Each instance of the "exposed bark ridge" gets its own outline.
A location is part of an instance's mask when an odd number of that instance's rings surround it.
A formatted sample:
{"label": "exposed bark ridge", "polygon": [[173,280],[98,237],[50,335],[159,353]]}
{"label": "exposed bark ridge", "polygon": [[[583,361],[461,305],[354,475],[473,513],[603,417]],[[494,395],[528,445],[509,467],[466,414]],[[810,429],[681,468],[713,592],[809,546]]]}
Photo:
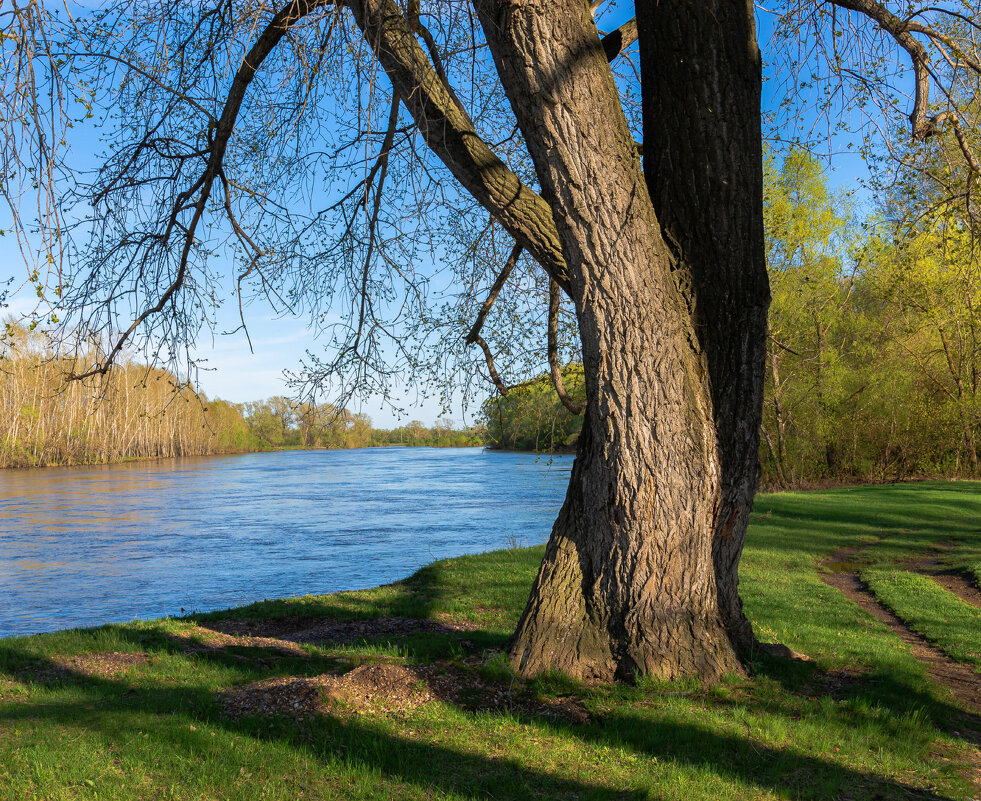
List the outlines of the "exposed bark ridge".
{"label": "exposed bark ridge", "polygon": [[547,324],[547,355],[552,383],[560,402],[574,415],[581,415],[585,407],[571,398],[566,390],[562,373],[558,350],[558,320],[561,298],[560,290],[556,282],[550,279],[549,284],[549,304]]}
{"label": "exposed bark ridge", "polygon": [[711,680],[740,667],[720,620],[712,558],[713,513],[719,477],[707,372],[685,301],[674,280],[670,254],[661,237],[638,158],[601,45],[586,4],[573,0],[476,0],[477,10],[504,86],[533,157],[544,196],[551,205],[565,256],[582,339],[587,401],[583,431],[566,501],[555,525],[533,593],[512,644],[511,660],[523,675],[556,668],[581,679],[631,679],[636,672],[668,678],[695,675]]}
{"label": "exposed bark ridge", "polygon": [[549,205],[517,177],[478,135],[471,120],[437,72],[413,34],[408,21],[393,0],[346,0],[367,42],[372,48],[428,145],[446,165],[457,180],[476,198],[565,290],[568,286],[568,273]]}
{"label": "exposed bark ridge", "polygon": [[742,612],[737,571],[758,479],[758,457],[765,364],[766,321],[769,302],[762,219],[761,61],[755,35],[752,3],[747,0],[662,0],[638,5],[644,108],[645,170],[654,208],[675,259],[676,275],[693,309],[697,334],[708,363],[722,480],[714,516],[714,562],[720,607],[733,644],[741,651],[754,643],[752,629]]}

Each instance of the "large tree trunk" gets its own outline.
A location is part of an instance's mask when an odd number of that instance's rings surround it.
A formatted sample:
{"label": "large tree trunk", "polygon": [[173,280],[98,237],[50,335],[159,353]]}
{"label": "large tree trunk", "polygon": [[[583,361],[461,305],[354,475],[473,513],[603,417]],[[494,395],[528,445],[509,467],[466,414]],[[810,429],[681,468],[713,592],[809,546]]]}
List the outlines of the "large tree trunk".
{"label": "large tree trunk", "polygon": [[478,12],[504,85],[534,159],[543,194],[552,207],[566,262],[581,335],[587,399],[583,430],[567,498],[553,530],[544,561],[511,648],[512,663],[526,676],[555,668],[582,679],[631,679],[637,673],[668,678],[696,675],[711,680],[741,668],[718,604],[713,548],[722,490],[708,367],[671,254],[663,241],[636,151],[587,4],[579,0],[477,0]]}
{"label": "large tree trunk", "polygon": [[761,65],[751,0],[660,0],[637,3],[644,110],[645,171],[653,205],[693,315],[695,329],[708,364],[714,425],[717,433],[720,476],[719,502],[714,511],[713,555],[718,601],[725,626],[735,648],[743,652],[755,643],[738,594],[738,567],[757,484],[766,348],[766,323],[770,296],[765,264],[762,203]]}

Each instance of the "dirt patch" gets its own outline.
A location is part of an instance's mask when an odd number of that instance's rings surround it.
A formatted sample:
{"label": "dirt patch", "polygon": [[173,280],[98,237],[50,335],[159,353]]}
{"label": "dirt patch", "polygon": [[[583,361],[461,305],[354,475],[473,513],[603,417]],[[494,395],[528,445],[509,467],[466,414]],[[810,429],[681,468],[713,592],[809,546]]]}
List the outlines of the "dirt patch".
{"label": "dirt patch", "polygon": [[313,677],[287,677],[271,679],[237,687],[220,694],[225,713],[232,717],[257,714],[278,714],[300,719],[322,714],[352,712],[356,714],[372,713],[395,714],[411,710],[434,699],[414,670],[403,666],[379,663],[363,665],[345,674],[325,674]]}
{"label": "dirt patch", "polygon": [[510,711],[574,723],[587,723],[591,717],[577,699],[535,699],[521,694],[521,688],[484,681],[475,671],[462,669],[445,661],[429,665],[416,666],[376,663],[362,665],[344,674],[324,674],[312,677],[284,677],[266,680],[229,689],[219,695],[224,711],[231,717],[256,714],[280,714],[300,720],[324,714],[342,715],[400,715],[438,699],[472,711]]}
{"label": "dirt patch", "polygon": [[847,696],[853,687],[857,685],[863,680],[864,672],[849,668],[828,671],[818,671],[810,682],[809,694],[818,697],[826,695],[838,700]]}
{"label": "dirt patch", "polygon": [[100,653],[83,654],[70,657],[56,657],[52,659],[53,665],[53,673],[101,678],[114,678],[134,668],[149,663],[152,659],[149,654],[143,653],[104,652]]}
{"label": "dirt patch", "polygon": [[360,641],[388,637],[400,637],[420,632],[457,635],[481,629],[480,624],[464,621],[442,621],[388,617],[364,620],[340,621],[332,618],[293,618],[254,620],[223,620],[201,624],[197,628],[221,636],[232,636],[238,638],[262,639],[289,644],[352,644]]}
{"label": "dirt patch", "polygon": [[[418,668],[420,676],[437,699],[474,712],[496,712],[505,711],[577,724],[588,723],[592,718],[580,701],[574,698],[538,698],[528,693],[523,682],[517,679],[507,684],[484,680],[476,670],[465,670],[446,662],[440,662]],[[484,661],[481,657],[474,656],[463,661],[476,668]]]}
{"label": "dirt patch", "polygon": [[308,657],[308,652],[300,644],[281,638],[231,634],[200,626],[196,626],[179,634],[171,635],[176,640],[184,644],[189,653],[200,652],[218,652],[230,647],[245,647],[271,649],[283,654],[299,657]]}
{"label": "dirt patch", "polygon": [[981,610],[981,591],[966,573],[950,568],[943,564],[938,556],[921,556],[907,561],[907,569],[931,578],[947,590],[965,602]]}
{"label": "dirt patch", "polygon": [[850,600],[862,607],[876,619],[885,624],[909,646],[914,656],[925,664],[929,676],[935,681],[949,688],[962,705],[975,712],[981,712],[981,677],[973,672],[970,667],[949,658],[942,651],[914,632],[897,616],[878,602],[856,573],[848,570],[835,570],[834,566],[847,564],[854,559],[857,549],[844,549],[831,555],[826,562],[827,567],[831,565],[833,572],[821,575],[827,585],[839,590]]}

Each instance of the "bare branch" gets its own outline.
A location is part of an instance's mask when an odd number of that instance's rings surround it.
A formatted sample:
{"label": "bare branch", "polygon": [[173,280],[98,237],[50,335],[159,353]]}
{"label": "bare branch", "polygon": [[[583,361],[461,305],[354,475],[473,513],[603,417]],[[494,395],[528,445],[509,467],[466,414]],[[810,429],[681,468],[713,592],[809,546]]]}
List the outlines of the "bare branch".
{"label": "bare branch", "polygon": [[[331,5],[333,0],[292,0],[274,16],[244,58],[231,84],[222,113],[211,134],[210,153],[205,170],[190,190],[179,194],[172,210],[164,241],[174,229],[179,227],[184,233],[183,244],[175,278],[161,295],[156,304],[145,309],[118,338],[102,364],[80,374],[71,374],[70,379],[80,380],[93,375],[105,375],[133,333],[150,317],[162,311],[184,284],[188,270],[190,254],[195,241],[195,231],[204,214],[215,178],[220,174],[224,155],[246,92],[262,63],[286,34],[291,26],[315,9],[327,5]],[[179,214],[187,208],[184,204],[196,191],[198,195],[190,222],[185,226],[178,223]]]}
{"label": "bare branch", "polygon": [[403,13],[393,0],[349,0],[349,5],[368,45],[373,49],[429,147],[438,156],[467,191],[471,193],[565,290],[569,287],[568,271],[549,204],[521,181],[478,135],[471,120],[456,103],[434,69],[430,60],[416,40]]}
{"label": "bare branch", "polygon": [[558,318],[561,297],[560,289],[555,281],[550,279],[549,284],[549,304],[547,334],[547,349],[552,383],[561,403],[574,415],[581,415],[585,406],[572,400],[568,394],[565,387],[558,356]]}
{"label": "bare branch", "polygon": [[938,130],[945,124],[949,123],[953,129],[961,152],[971,171],[976,174],[981,175],[981,163],[971,148],[958,115],[952,111],[944,111],[931,119],[931,124]]}
{"label": "bare branch", "polygon": [[488,345],[481,335],[476,333],[471,341],[479,345],[483,351],[491,380],[502,396],[507,396],[510,388],[505,385],[501,380],[495,367],[494,360]]}
{"label": "bare branch", "polygon": [[612,62],[616,58],[638,39],[638,31],[636,18],[633,18],[618,28],[602,37],[601,42],[608,61]]}
{"label": "bare branch", "polygon": [[515,244],[505,264],[494,283],[478,314],[475,322],[465,339],[466,344],[472,344],[478,341],[480,332],[488,314],[515,266],[522,251],[521,245]]}
{"label": "bare branch", "polygon": [[915,78],[914,108],[910,115],[913,137],[918,140],[928,138],[932,132],[927,116],[929,101],[929,85],[930,81],[929,64],[930,58],[926,47],[912,35],[909,24],[894,14],[877,0],[830,0],[834,5],[860,13],[877,23],[883,30],[890,34],[900,47],[907,52],[912,62]]}

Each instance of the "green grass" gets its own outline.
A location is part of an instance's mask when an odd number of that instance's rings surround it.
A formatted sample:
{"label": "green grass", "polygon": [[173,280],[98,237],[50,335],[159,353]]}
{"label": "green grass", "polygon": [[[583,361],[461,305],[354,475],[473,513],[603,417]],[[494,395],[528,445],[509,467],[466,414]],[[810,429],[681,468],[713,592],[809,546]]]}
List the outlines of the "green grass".
{"label": "green grass", "polygon": [[976,585],[981,586],[981,536],[960,543],[954,554],[945,559],[951,567],[973,576]]}
{"label": "green grass", "polygon": [[[981,548],[981,483],[915,484],[761,496],[757,504],[741,570],[745,607],[762,639],[782,642],[814,659],[802,663],[761,656],[749,666],[751,675],[708,689],[690,683],[586,688],[555,677],[512,686],[498,653],[520,615],[543,548],[515,549],[433,563],[403,582],[365,591],[264,602],[226,612],[0,640],[0,799],[434,799],[968,799],[979,792],[961,775],[974,749],[964,734],[981,723],[966,716],[889,630],[821,582],[821,560],[838,548],[865,544],[865,570],[889,573],[890,565],[940,542],[954,543],[951,560],[969,558]],[[304,721],[262,716],[233,720],[224,715],[216,694],[224,688],[278,675],[313,675],[380,658],[414,665],[444,659],[540,700],[574,694],[593,717],[581,725],[515,711],[474,712],[439,701],[403,715],[323,716]],[[464,634],[435,630],[377,641],[306,648],[306,656],[286,655],[260,647],[188,652],[186,637],[197,622],[233,617],[244,620],[295,616],[359,619],[396,616],[472,622],[479,628]],[[54,669],[68,657],[111,651],[148,653],[153,660],[117,676],[100,678]],[[922,603],[925,589],[890,584],[890,589]],[[937,622],[949,611],[949,598],[933,599]],[[462,658],[483,653],[484,668]]]}
{"label": "green grass", "polygon": [[972,665],[981,673],[981,611],[961,600],[928,577],[897,568],[888,566],[870,568],[862,571],[861,576],[881,602],[891,609],[915,631],[939,647],[951,658]]}

